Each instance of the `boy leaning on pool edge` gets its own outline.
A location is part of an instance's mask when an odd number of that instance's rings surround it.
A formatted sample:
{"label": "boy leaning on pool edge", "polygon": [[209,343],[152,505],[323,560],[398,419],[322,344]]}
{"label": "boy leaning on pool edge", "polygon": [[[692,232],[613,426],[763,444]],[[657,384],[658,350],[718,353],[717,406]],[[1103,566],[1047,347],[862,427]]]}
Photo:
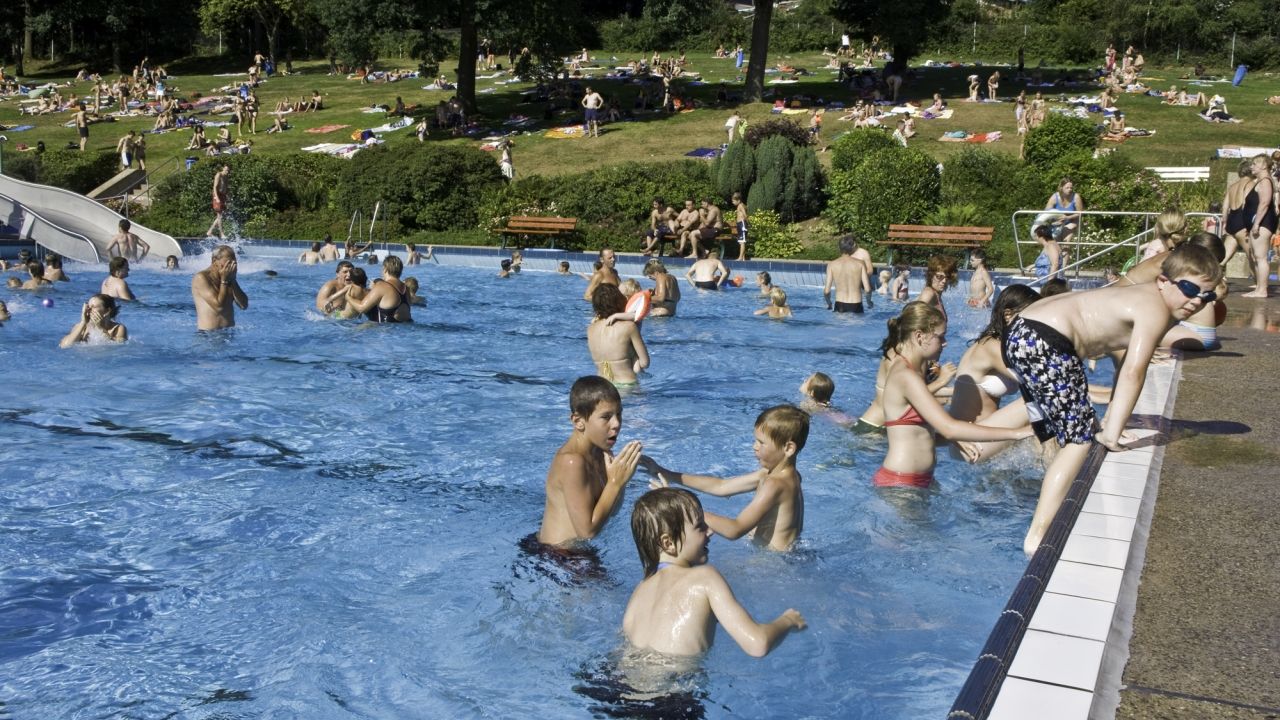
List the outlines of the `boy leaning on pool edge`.
{"label": "boy leaning on pool edge", "polygon": [[[1153,352],[1169,329],[1215,299],[1215,290],[1223,271],[1210,250],[1185,243],[1169,253],[1161,267],[1161,275],[1152,283],[1068,293],[1044,299],[1023,310],[1010,324],[1003,341],[1002,352],[1006,365],[1020,375],[1022,393],[1037,437],[1043,442],[1055,437],[1060,448],[1047,470],[1023,549],[1028,555],[1035,552],[1095,440],[1113,452],[1125,450],[1123,432],[1142,389]],[[1100,431],[1090,402],[1083,360],[1122,350],[1124,357]]]}

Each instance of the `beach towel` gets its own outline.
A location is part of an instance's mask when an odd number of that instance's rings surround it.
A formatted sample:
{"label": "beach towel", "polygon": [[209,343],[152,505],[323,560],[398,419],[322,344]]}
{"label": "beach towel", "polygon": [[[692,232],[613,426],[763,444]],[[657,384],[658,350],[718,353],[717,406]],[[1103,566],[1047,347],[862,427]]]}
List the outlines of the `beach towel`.
{"label": "beach towel", "polygon": [[968,134],[961,131],[953,131],[945,134],[939,138],[939,141],[944,142],[986,143],[998,141],[1002,138],[1001,131],[996,131],[985,133]]}
{"label": "beach towel", "polygon": [[768,84],[774,85],[781,84],[794,84],[800,81],[796,79],[779,78],[772,80],[770,80]]}
{"label": "beach towel", "polygon": [[951,119],[954,113],[953,108],[946,108],[940,113],[936,114],[926,111],[920,114],[920,118],[925,120],[938,119]]}
{"label": "beach towel", "polygon": [[28,125],[21,125],[14,127],[10,128],[7,132],[21,132],[33,129],[36,126],[27,124]]}
{"label": "beach towel", "polygon": [[1277,148],[1268,148],[1252,146],[1226,146],[1216,150],[1216,156],[1219,158],[1238,159],[1251,158],[1261,154],[1265,154],[1269,155],[1277,150]]}
{"label": "beach towel", "polygon": [[709,160],[714,159],[722,154],[723,150],[719,148],[697,148],[689,152],[685,153],[685,156]]}
{"label": "beach towel", "polygon": [[371,129],[372,133],[382,133],[389,132],[405,128],[410,126],[414,123],[410,117],[401,117],[391,122]]}
{"label": "beach towel", "polygon": [[584,136],[582,126],[578,125],[555,128],[546,130],[545,137],[558,139],[575,138],[579,138]]}
{"label": "beach towel", "polygon": [[304,132],[312,134],[324,134],[349,127],[349,125],[343,124],[330,124],[307,129]]}

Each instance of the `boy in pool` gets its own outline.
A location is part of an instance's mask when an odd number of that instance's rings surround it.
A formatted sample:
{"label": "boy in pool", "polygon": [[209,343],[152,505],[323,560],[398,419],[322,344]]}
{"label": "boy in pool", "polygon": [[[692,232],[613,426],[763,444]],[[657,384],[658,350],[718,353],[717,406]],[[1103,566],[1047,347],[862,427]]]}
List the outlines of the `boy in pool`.
{"label": "boy in pool", "polygon": [[498,278],[508,278],[513,274],[512,263],[511,259],[502,259],[500,262],[500,271],[497,275]]}
{"label": "boy in pool", "polygon": [[558,274],[563,275],[571,275],[570,268],[570,263],[567,261],[560,261],[558,268]]}
{"label": "boy in pool", "polygon": [[120,300],[131,301],[136,300],[126,280],[130,271],[129,262],[126,258],[118,256],[111,259],[109,266],[109,275],[103,281],[100,287],[100,293]]}
{"label": "boy in pool", "polygon": [[986,262],[986,253],[980,249],[974,249],[971,254],[971,265],[973,270],[970,282],[970,291],[967,303],[970,307],[981,308],[990,307],[995,289]]}
{"label": "boy in pool", "polygon": [[545,483],[546,497],[543,516],[537,539],[541,544],[561,546],[577,544],[594,538],[621,504],[626,484],[632,477],[640,460],[642,447],[639,441],[628,442],[616,456],[613,452],[621,426],[622,410],[620,394],[612,383],[600,376],[584,376],[575,381],[570,392],[572,434],[554,456]]}
{"label": "boy in pool", "polygon": [[815,372],[804,381],[800,387],[800,392],[806,398],[801,404],[801,408],[809,412],[819,412],[823,416],[838,424],[852,426],[857,422],[857,418],[852,417],[841,411],[832,407],[831,401],[835,390],[835,383],[831,377],[821,372]]}
{"label": "boy in pool", "polygon": [[770,318],[775,319],[784,319],[792,316],[791,308],[787,304],[787,297],[786,293],[782,288],[774,287],[769,293],[770,304],[764,308],[754,311],[754,315],[766,315]]}
{"label": "boy in pool", "polygon": [[27,281],[21,284],[20,289],[25,290],[36,290],[49,287],[53,284],[50,281],[44,278],[44,266],[41,262],[33,260],[26,265],[26,269],[30,277]]}
{"label": "boy in pool", "polygon": [[[1021,391],[1038,438],[1043,442],[1056,437],[1060,449],[1047,469],[1024,546],[1026,554],[1035,552],[1095,440],[1111,451],[1125,451],[1125,427],[1144,384],[1147,367],[1160,340],[1175,325],[1216,299],[1216,288],[1223,272],[1212,252],[1200,246],[1184,244],[1166,254],[1159,277],[1152,283],[1068,293],[1038,301],[1025,309],[1011,323],[1003,339],[1002,352],[1006,365],[1022,378]],[[1083,360],[1117,351],[1125,351],[1112,396],[1099,430],[1090,398]]]}
{"label": "boy in pool", "polygon": [[753,498],[735,519],[707,512],[707,522],[716,533],[730,539],[737,539],[750,532],[755,545],[778,551],[788,551],[799,537],[803,526],[804,506],[800,475],[796,469],[796,457],[806,442],[809,430],[809,414],[792,405],[780,405],[764,410],[756,419],[753,450],[762,468],[736,477],[724,479],[709,476],[688,474],[668,470],[647,456],[640,458],[646,470],[656,478],[655,484],[677,483],[710,494],[723,497],[754,491]]}
{"label": "boy in pool", "polygon": [[676,488],[659,488],[648,492],[636,502],[631,521],[633,536],[646,575],[633,592],[624,614],[623,630],[629,642],[636,648],[672,655],[698,655],[711,648],[717,620],[745,652],[754,657],[762,657],[778,646],[789,633],[806,629],[805,619],[796,609],[789,609],[767,624],[758,624],[738,601],[722,575],[708,563],[707,547],[711,534],[699,501],[690,491]]}

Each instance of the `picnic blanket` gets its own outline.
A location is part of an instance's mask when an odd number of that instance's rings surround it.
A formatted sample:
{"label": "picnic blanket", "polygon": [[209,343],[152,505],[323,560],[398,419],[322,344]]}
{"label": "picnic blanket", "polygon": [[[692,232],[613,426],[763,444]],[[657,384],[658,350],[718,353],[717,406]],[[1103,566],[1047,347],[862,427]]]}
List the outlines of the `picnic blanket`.
{"label": "picnic blanket", "polygon": [[1001,131],[996,131],[985,133],[968,134],[963,131],[956,131],[944,134],[938,141],[945,142],[986,143],[998,141],[1001,139],[1002,135]]}
{"label": "picnic blanket", "polygon": [[922,119],[928,120],[935,119],[951,119],[954,113],[954,109],[950,108],[946,108],[940,113],[935,114],[927,111],[922,112],[919,116]]}
{"label": "picnic blanket", "polygon": [[575,138],[579,138],[584,136],[583,127],[580,125],[575,125],[548,129],[545,134],[545,137],[558,139]]}
{"label": "picnic blanket", "polygon": [[7,132],[21,132],[33,129],[36,126],[27,124],[13,127],[8,129]]}
{"label": "picnic blanket", "polygon": [[790,115],[805,114],[809,112],[807,109],[801,108],[775,108],[777,107],[771,109],[771,114],[783,114]]}
{"label": "picnic blanket", "polygon": [[407,117],[401,117],[389,123],[370,129],[373,133],[383,133],[401,129],[408,127],[414,124],[411,118]]}
{"label": "picnic blanket", "polygon": [[307,129],[304,132],[312,134],[324,134],[349,127],[349,125],[343,124],[329,124]]}
{"label": "picnic blanket", "polygon": [[710,160],[719,157],[724,151],[720,148],[697,148],[689,152],[685,153],[685,156]]}
{"label": "picnic blanket", "polygon": [[1197,113],[1197,117],[1203,120],[1213,123],[1233,123],[1238,124],[1244,122],[1240,119],[1234,117],[1229,120],[1218,120],[1202,113]]}
{"label": "picnic blanket", "polygon": [[777,79],[770,80],[768,84],[774,85],[781,84],[794,84],[800,82],[796,79],[776,78]]}
{"label": "picnic blanket", "polygon": [[1265,154],[1269,155],[1279,149],[1250,146],[1225,146],[1216,151],[1217,158],[1241,159],[1254,157],[1260,154]]}

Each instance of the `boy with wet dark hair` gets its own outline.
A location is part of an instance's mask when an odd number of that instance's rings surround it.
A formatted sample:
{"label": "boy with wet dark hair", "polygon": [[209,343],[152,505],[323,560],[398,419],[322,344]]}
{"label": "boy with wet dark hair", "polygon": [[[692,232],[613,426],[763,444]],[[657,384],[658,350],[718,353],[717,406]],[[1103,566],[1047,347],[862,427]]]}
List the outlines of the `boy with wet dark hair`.
{"label": "boy with wet dark hair", "polygon": [[615,386],[604,378],[592,375],[580,378],[573,384],[570,395],[572,434],[554,456],[545,482],[546,498],[543,517],[537,540],[545,545],[572,545],[594,538],[621,504],[625,485],[633,475],[640,460],[642,447],[640,441],[631,441],[615,456],[613,452],[621,427],[622,409],[620,396]]}
{"label": "boy with wet dark hair", "polygon": [[634,647],[671,655],[698,655],[711,648],[717,620],[745,652],[754,657],[762,657],[778,646],[789,633],[805,629],[805,620],[797,610],[789,609],[767,624],[758,624],[738,601],[722,575],[708,563],[707,545],[712,533],[706,522],[700,503],[690,491],[676,488],[659,488],[646,493],[636,502],[631,521],[633,535],[646,576],[633,592],[623,617],[623,632]]}
{"label": "boy with wet dark hair", "polygon": [[100,287],[100,293],[120,300],[130,301],[137,300],[126,280],[130,272],[129,260],[119,256],[111,259],[109,263],[109,275],[103,281]]}

